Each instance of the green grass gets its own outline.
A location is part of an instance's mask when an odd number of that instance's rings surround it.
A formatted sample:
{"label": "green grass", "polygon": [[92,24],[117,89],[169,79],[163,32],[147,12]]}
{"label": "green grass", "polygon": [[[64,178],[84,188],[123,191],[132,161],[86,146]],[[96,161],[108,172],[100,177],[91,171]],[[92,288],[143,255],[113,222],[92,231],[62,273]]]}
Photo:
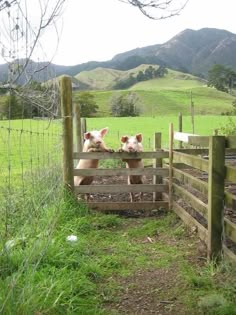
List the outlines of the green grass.
{"label": "green grass", "polygon": [[[148,81],[150,85],[150,89],[140,83],[140,87],[136,89],[136,85],[132,88],[132,92],[136,92],[142,102],[141,115],[144,116],[174,115],[181,111],[183,115],[190,115],[191,94],[192,92],[192,98],[194,105],[195,114],[208,115],[218,115],[232,110],[232,103],[235,98],[227,93],[221,92],[209,87],[201,87],[183,88],[175,89],[167,86],[162,89],[153,89],[153,84]],[[110,100],[115,92],[125,94],[129,92],[129,90],[124,90],[122,91],[94,91],[92,92],[99,107],[98,114],[99,117],[111,115]]]}
{"label": "green grass", "polygon": [[218,115],[232,110],[232,103],[235,97],[226,93],[215,90],[206,86],[206,82],[189,74],[182,73],[177,71],[169,70],[168,74],[163,78],[156,79],[140,82],[126,90],[119,91],[109,90],[113,83],[119,79],[117,78],[127,77],[131,72],[135,73],[142,69],[142,70],[146,67],[143,65],[139,67],[128,71],[120,71],[109,69],[98,68],[94,70],[79,74],[81,76],[92,82],[93,91],[90,92],[95,96],[95,100],[99,107],[97,115],[100,117],[107,116],[111,116],[110,101],[111,98],[114,93],[123,93],[125,94],[131,91],[137,93],[142,101],[142,116],[176,115],[179,111],[184,115],[190,115],[191,94],[194,103],[195,113],[199,115]]}
{"label": "green grass", "polygon": [[[126,219],[115,215],[91,214],[86,207],[75,202],[69,198],[62,200],[59,194],[54,202],[38,219],[38,229],[32,232],[32,226],[26,223],[24,227],[24,243],[17,243],[0,255],[0,312],[5,315],[18,314],[99,314],[103,315],[118,314],[115,310],[115,305],[122,296],[123,289],[121,282],[132,278],[138,273],[154,270],[161,272],[173,270],[178,278],[181,288],[175,285],[171,286],[173,278],[169,279],[168,293],[159,291],[155,298],[165,300],[174,295],[182,306],[183,313],[202,314],[201,310],[205,308],[205,303],[212,314],[222,308],[222,304],[210,303],[211,295],[218,294],[222,295],[223,307],[231,309],[235,302],[234,285],[235,274],[231,266],[223,270],[218,269],[205,263],[201,266],[191,260],[196,250],[196,239],[192,238],[190,247],[188,232],[173,214],[157,218]],[[77,242],[70,242],[66,239],[68,235],[77,235]],[[153,238],[153,243],[147,242],[147,237]],[[131,279],[128,286],[135,287]],[[158,282],[154,288],[150,287],[150,291],[158,287]],[[202,299],[209,295],[207,302]],[[219,314],[234,315],[228,312]],[[199,312],[195,304],[199,303]]]}
{"label": "green grass", "polygon": [[[168,116],[162,115],[155,117],[135,117],[113,118],[105,117],[107,118],[91,118],[87,119],[87,130],[100,129],[104,127],[109,127],[108,135],[106,135],[106,143],[114,149],[120,148],[120,137],[123,135],[134,135],[137,133],[143,133],[143,144],[145,150],[153,150],[153,141],[155,132],[162,132],[162,146],[166,148],[168,147],[168,132],[170,123],[174,123],[174,130],[178,131],[178,119],[177,115],[173,116]],[[229,117],[225,116],[195,116],[195,133],[201,135],[212,135],[215,129],[225,126],[229,123]],[[192,132],[191,116],[183,116],[183,132],[193,133]],[[232,117],[233,121],[236,121],[236,117]]]}
{"label": "green grass", "polygon": [[[235,307],[235,271],[225,264],[224,270],[205,263],[197,264],[196,256],[198,240],[191,236],[173,213],[157,218],[128,219],[117,216],[90,213],[86,206],[66,196],[61,187],[62,181],[59,162],[61,158],[60,146],[58,146],[61,124],[55,120],[49,127],[46,121],[14,121],[10,122],[11,131],[8,135],[9,122],[1,121],[0,144],[3,149],[0,153],[1,194],[0,199],[2,207],[0,214],[0,313],[5,315],[36,314],[53,315],[63,314],[74,315],[78,314],[105,315],[117,314],[115,304],[122,300],[122,295],[126,288],[122,283],[126,281],[132,287],[138,284],[132,281],[136,274],[154,271],[164,274],[171,269],[175,276],[168,279],[168,291],[163,291],[161,287],[156,298],[164,300],[176,296],[185,313],[201,315],[207,310],[208,314],[234,315]],[[162,116],[160,117],[122,118],[88,118],[88,129],[98,129],[106,126],[110,128],[106,142],[115,149],[120,145],[120,137],[123,133],[128,134],[143,133],[145,149],[151,149],[154,132],[163,132],[163,144],[167,146],[169,122],[177,123],[177,116]],[[196,133],[208,134],[221,125],[226,123],[228,118],[223,116],[197,116],[196,121]],[[184,131],[191,131],[191,117],[184,117]],[[76,235],[78,239],[75,243],[67,241],[67,235]],[[42,155],[46,157],[43,163],[37,161]],[[32,163],[31,158],[36,158],[36,163]],[[157,282],[151,290],[156,290]],[[11,161],[6,163],[6,157]]]}

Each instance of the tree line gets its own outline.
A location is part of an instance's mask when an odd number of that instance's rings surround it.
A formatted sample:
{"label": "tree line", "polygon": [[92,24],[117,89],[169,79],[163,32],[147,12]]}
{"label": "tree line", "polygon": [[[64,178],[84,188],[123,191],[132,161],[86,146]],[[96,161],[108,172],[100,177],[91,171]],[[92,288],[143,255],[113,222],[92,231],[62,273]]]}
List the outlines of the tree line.
{"label": "tree line", "polygon": [[232,91],[236,86],[236,72],[231,68],[224,66],[220,64],[215,64],[208,72],[208,86],[211,86],[216,88],[217,90],[222,91],[228,93],[232,93]]}
{"label": "tree line", "polygon": [[143,71],[140,70],[136,76],[132,73],[130,74],[128,78],[119,80],[113,87],[113,89],[118,90],[122,89],[126,89],[139,82],[140,82],[156,78],[161,78],[165,76],[168,72],[167,68],[164,66],[160,66],[157,68],[152,67],[154,66],[149,66]]}

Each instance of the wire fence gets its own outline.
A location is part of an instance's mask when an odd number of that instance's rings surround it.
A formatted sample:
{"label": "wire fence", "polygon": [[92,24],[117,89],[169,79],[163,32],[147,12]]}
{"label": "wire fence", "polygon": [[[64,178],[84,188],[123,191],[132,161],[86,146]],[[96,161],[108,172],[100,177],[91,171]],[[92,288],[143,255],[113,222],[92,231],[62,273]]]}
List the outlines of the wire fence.
{"label": "wire fence", "polygon": [[[61,123],[59,119],[53,119],[46,117],[42,111],[42,117],[35,117],[33,114],[38,107],[34,105],[34,102],[27,101],[27,108],[33,113],[25,119],[24,115],[11,116],[15,102],[11,102],[11,98],[9,95],[5,98],[8,103],[8,117],[0,122],[0,145],[1,149],[0,156],[0,190],[1,212],[0,210],[1,239],[6,240],[12,235],[13,231],[19,230],[21,225],[21,219],[25,220],[26,212],[29,219],[37,214],[37,209],[43,205],[50,196],[54,194],[55,188],[56,190],[60,182],[55,178],[60,177],[59,167],[61,162]],[[25,106],[22,104],[21,109]],[[11,90],[10,93],[15,93]],[[22,101],[19,98],[18,102]]]}

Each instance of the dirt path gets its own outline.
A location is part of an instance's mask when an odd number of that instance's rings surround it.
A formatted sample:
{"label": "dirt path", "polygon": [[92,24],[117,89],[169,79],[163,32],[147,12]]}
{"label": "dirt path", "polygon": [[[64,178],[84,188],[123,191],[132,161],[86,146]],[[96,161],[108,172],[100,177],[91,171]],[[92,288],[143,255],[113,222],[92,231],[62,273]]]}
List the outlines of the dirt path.
{"label": "dirt path", "polygon": [[[145,255],[149,258],[150,268],[146,264],[130,275],[113,279],[119,284],[119,289],[114,298],[114,301],[106,304],[106,309],[112,314],[149,315],[153,314],[164,315],[186,315],[184,314],[198,315],[202,314],[187,304],[189,292],[191,286],[185,278],[183,268],[184,265],[189,266],[186,268],[200,269],[206,262],[206,247],[198,238],[194,231],[187,230],[183,227],[181,222],[177,219],[173,226],[173,230],[180,231],[173,235],[167,235],[166,232],[158,232],[150,237],[146,236],[138,238],[134,238],[131,242],[135,244],[141,244],[145,245]],[[128,218],[125,231],[129,231],[132,226],[142,226],[142,218],[136,219]],[[155,221],[159,218],[153,218]]]}

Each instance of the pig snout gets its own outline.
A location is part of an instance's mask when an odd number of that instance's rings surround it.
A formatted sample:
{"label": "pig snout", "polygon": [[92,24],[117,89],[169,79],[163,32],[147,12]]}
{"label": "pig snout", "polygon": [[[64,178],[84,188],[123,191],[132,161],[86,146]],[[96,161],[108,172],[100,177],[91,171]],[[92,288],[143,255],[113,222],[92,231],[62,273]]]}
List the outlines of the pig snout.
{"label": "pig snout", "polygon": [[137,150],[138,149],[132,146],[128,146],[130,145],[126,146],[128,152],[136,152]]}
{"label": "pig snout", "polygon": [[102,143],[102,141],[100,140],[97,140],[93,141],[93,142],[96,147],[100,147]]}

